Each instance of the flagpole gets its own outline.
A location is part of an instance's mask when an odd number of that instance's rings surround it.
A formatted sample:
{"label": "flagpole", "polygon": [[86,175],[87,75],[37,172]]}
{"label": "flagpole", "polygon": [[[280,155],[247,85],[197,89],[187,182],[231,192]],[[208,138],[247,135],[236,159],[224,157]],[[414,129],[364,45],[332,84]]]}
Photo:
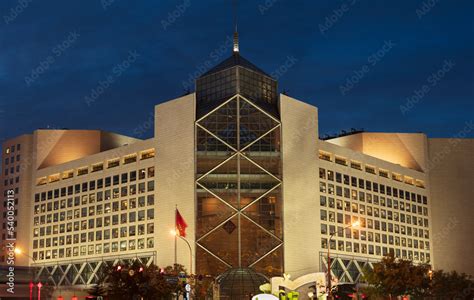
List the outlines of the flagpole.
{"label": "flagpole", "polygon": [[174,263],[176,266],[177,262],[177,205],[176,203],[175,210],[175,227],[174,244]]}

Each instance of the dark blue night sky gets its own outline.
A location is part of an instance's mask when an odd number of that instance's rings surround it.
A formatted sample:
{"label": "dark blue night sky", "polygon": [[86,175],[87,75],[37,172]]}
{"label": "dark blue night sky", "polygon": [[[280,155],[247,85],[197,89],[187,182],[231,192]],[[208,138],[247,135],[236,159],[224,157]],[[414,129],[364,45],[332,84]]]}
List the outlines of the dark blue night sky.
{"label": "dark blue night sky", "polygon": [[[469,126],[469,136],[473,138],[474,100],[474,2],[440,0],[410,1],[308,1],[259,0],[255,1],[240,1],[238,11],[241,54],[262,69],[278,78],[280,91],[285,90],[291,96],[319,107],[320,135],[356,128],[363,128],[368,131],[407,132],[425,132],[431,137],[452,137]],[[102,129],[143,138],[152,137],[152,115],[154,105],[182,95],[193,78],[231,54],[232,2],[223,0],[205,1],[188,0],[166,1],[85,0],[80,1],[1,0],[0,8],[0,140],[31,132],[38,128]]]}

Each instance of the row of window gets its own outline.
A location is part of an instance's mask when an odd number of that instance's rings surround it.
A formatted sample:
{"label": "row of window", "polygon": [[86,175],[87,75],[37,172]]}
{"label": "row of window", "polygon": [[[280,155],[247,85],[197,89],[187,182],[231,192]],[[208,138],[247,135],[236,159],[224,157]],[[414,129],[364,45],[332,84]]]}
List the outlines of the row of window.
{"label": "row of window", "polygon": [[5,147],[4,152],[6,154],[14,153],[16,148],[16,151],[20,151],[21,149],[21,144],[17,144],[16,146],[14,145],[9,146]]}
{"label": "row of window", "polygon": [[[89,218],[97,215],[108,214],[120,211],[126,211],[138,209],[145,207],[145,198],[141,196],[138,200],[138,207],[137,204],[137,199],[135,198],[130,199],[130,205],[128,204],[128,200],[121,200],[122,204],[120,208],[119,202],[109,203],[89,206],[78,209],[65,211],[44,215],[34,217],[34,226],[66,221],[75,220],[82,218]],[[136,211],[131,211],[129,214],[129,222],[135,222],[136,220],[140,221],[144,219],[144,211],[137,211],[137,216],[135,215]],[[154,199],[153,195],[148,195],[146,204],[150,207],[154,205]],[[110,224],[110,216],[104,218],[104,223],[106,226]],[[118,221],[118,217],[112,216],[112,225],[116,225]],[[122,223],[127,222],[126,212],[121,217]],[[153,218],[153,211],[148,211],[148,218]],[[89,223],[94,224],[94,218],[89,219]]]}
{"label": "row of window", "polygon": [[[371,191],[385,195],[390,196],[396,197],[400,199],[409,200],[420,203],[427,204],[427,197],[422,195],[400,189],[382,184],[380,184],[345,174],[343,174],[322,168],[319,168],[319,175],[320,179],[331,181],[354,187]],[[336,185],[336,193],[338,196],[342,196],[343,187]],[[330,192],[334,192],[334,185],[328,183],[327,185]],[[349,190],[344,188],[344,196],[349,198]],[[326,183],[321,181],[320,184],[320,188],[325,188]]]}
{"label": "row of window", "polygon": [[[351,238],[352,235],[354,239],[359,239],[359,230],[362,231],[361,238],[365,240],[367,229],[376,230],[386,233],[392,233],[416,237],[429,239],[429,230],[415,227],[376,220],[351,215],[338,213],[337,216],[337,223],[342,224],[349,225],[355,222],[360,222],[360,227],[356,229],[346,228],[346,237]],[[330,212],[329,219],[325,211],[321,211],[321,221],[334,223],[329,225],[331,230],[337,228],[332,224],[336,223],[335,214]],[[337,227],[338,231],[330,231],[342,236],[343,234],[341,227]],[[375,233],[371,231],[368,231],[370,236]]]}
{"label": "row of window", "polygon": [[128,240],[118,241],[110,243],[91,244],[82,246],[70,247],[40,251],[33,251],[33,260],[39,260],[58,259],[90,255],[98,255],[126,251],[132,251],[154,248],[154,240],[152,236],[148,238],[144,238]]}
{"label": "row of window", "polygon": [[[136,211],[97,218],[89,218],[85,220],[52,225],[34,228],[33,233],[33,238],[46,237],[45,239],[34,240],[33,247],[39,247],[62,246],[66,243],[65,245],[88,242],[96,240],[119,238],[119,232],[121,237],[135,236],[137,231],[139,236],[145,234],[145,224],[132,224],[126,227],[126,224],[138,222],[150,221],[154,219],[154,208]],[[104,228],[104,230],[77,233],[72,235],[72,233],[86,230],[90,230],[98,228]],[[153,233],[153,223],[147,224],[147,233]],[[107,229],[106,227],[120,225],[120,229],[116,228]],[[60,236],[50,238],[51,235],[56,235],[60,233]]]}
{"label": "row of window", "polygon": [[[385,223],[385,219],[392,221],[402,223],[400,224],[394,224],[397,225],[404,226],[404,224],[411,225],[416,225],[421,227],[428,228],[428,219],[407,214],[402,214],[398,215],[398,213],[394,214],[390,211],[387,212],[383,211],[383,214],[379,215],[378,213],[373,217],[384,219],[382,220],[374,220],[376,223],[379,222]],[[327,211],[321,208],[320,212],[321,220],[326,221],[324,220],[328,220],[331,222],[336,222],[336,215],[337,217],[337,222],[342,224],[342,217],[344,214],[337,212],[331,211]],[[365,220],[365,214],[360,214],[361,219]],[[368,225],[372,225],[372,221],[370,221]],[[367,218],[368,220],[372,220],[371,218]],[[360,212],[355,211],[356,214]],[[350,216],[347,213],[346,216]],[[391,224],[393,222],[387,222]],[[372,217],[372,214],[369,216]]]}
{"label": "row of window", "polygon": [[11,164],[10,163],[10,161],[12,165],[15,161],[15,159],[18,163],[20,160],[20,154],[15,155],[17,156],[6,157],[4,160],[4,164],[7,165]]}
{"label": "row of window", "polygon": [[[404,219],[404,213],[410,213],[417,214],[421,216],[428,216],[428,207],[420,205],[412,204],[399,200],[392,199],[369,194],[363,194],[365,198],[359,197],[360,202],[367,200],[367,205],[356,202],[358,198],[352,198],[351,201],[337,199],[323,195],[320,196],[320,205],[339,210],[351,211],[359,214],[385,218],[393,219],[397,221],[399,216]],[[374,206],[368,205],[373,203]],[[383,209],[386,207],[390,209]]]}
{"label": "row of window", "polygon": [[137,162],[138,158],[141,160],[144,160],[152,158],[155,156],[155,149],[148,149],[150,150],[141,151],[138,156],[136,153],[127,155],[121,158],[116,158],[108,160],[105,164],[102,162],[94,164],[90,166],[86,166],[75,169],[68,170],[61,173],[51,174],[51,175],[38,178],[36,184],[39,185],[43,185],[49,183],[53,183],[58,181],[67,179],[71,178],[75,176],[80,176],[100,171],[103,171],[105,167],[108,169],[114,168],[119,166]]}
{"label": "row of window", "polygon": [[8,185],[12,185],[16,183],[19,183],[19,176],[14,177],[7,179],[4,180],[4,186],[7,187]]}
{"label": "row of window", "polygon": [[[362,163],[344,158],[324,151],[319,151],[319,159],[331,162],[335,161],[334,162],[340,165],[347,166],[360,171],[363,171]],[[388,170],[384,170],[379,168],[378,171],[378,175],[385,178],[395,180],[393,181],[403,182],[407,184],[416,186],[421,188],[425,188],[424,181],[412,178],[412,177],[402,175],[394,172],[390,173]],[[375,166],[365,165],[365,171],[370,174],[377,175],[376,168]]]}
{"label": "row of window", "polygon": [[[430,256],[429,252],[406,249],[395,248],[383,246],[347,241],[337,240],[331,239],[330,246],[330,250],[335,250],[354,253],[359,253],[380,256],[385,256],[390,253],[394,253],[396,257],[400,257],[404,259],[410,259],[415,261],[430,262]],[[328,238],[321,238],[321,246],[324,250],[328,248]]]}
{"label": "row of window", "polygon": [[[319,172],[320,184],[320,214],[321,226],[320,231],[323,236],[335,233],[335,241],[331,240],[331,249],[355,253],[374,255],[382,255],[392,248],[383,245],[398,247],[394,253],[398,253],[398,257],[410,258],[423,261],[429,260],[429,226],[427,200],[426,196],[352,176],[320,168]],[[327,249],[328,238],[323,237],[321,241],[322,247]],[[344,228],[356,222],[360,222],[360,228]]]}
{"label": "row of window", "polygon": [[62,246],[83,243],[90,243],[90,242],[129,237],[138,236],[142,236],[146,234],[154,234],[154,223],[149,223],[147,224],[142,224],[126,226],[121,227],[96,231],[92,231],[85,233],[64,235],[57,237],[48,237],[33,240],[33,249]]}
{"label": "row of window", "polygon": [[[50,201],[40,204],[35,204],[34,209],[34,213],[35,215],[63,209],[86,205],[118,198],[121,197],[133,196],[137,194],[141,194],[155,191],[154,181],[149,181],[147,182],[143,182],[136,185],[124,186],[88,194],[54,201]],[[148,202],[154,201],[154,195],[148,195]],[[139,205],[143,202],[144,204],[144,196],[138,197]],[[135,201],[135,197],[129,201],[131,206]],[[113,209],[114,207],[119,202],[113,202]],[[105,205],[105,209],[110,206],[110,203]],[[129,200],[121,200],[125,202]]]}
{"label": "row of window", "polygon": [[[394,232],[394,230],[382,230],[382,233],[374,232],[360,229],[350,228],[346,228],[338,226],[336,232],[336,226],[322,223],[321,226],[321,234],[325,235],[332,233],[337,237],[371,242],[388,244],[398,246],[430,250],[430,245],[428,240],[420,240],[391,235],[383,232]],[[423,237],[423,230],[409,227],[407,228],[411,236],[412,228],[414,237],[424,238],[428,239],[429,237],[426,230]],[[404,229],[403,232],[405,234]]]}
{"label": "row of window", "polygon": [[[46,192],[38,193],[35,194],[35,202],[38,202],[63,197],[95,190],[97,189],[101,189],[105,187],[115,186],[121,184],[126,184],[130,182],[134,182],[138,180],[143,180],[149,178],[153,178],[155,174],[154,166],[146,168],[140,169],[137,171],[132,171],[128,173],[124,173],[95,180],[83,182],[82,184],[78,184],[72,185],[58,189],[50,190]],[[140,183],[138,188],[142,187],[144,183]]]}
{"label": "row of window", "polygon": [[[10,174],[10,175],[15,174],[15,170],[18,173],[20,170],[20,165],[16,165],[16,167],[14,166],[9,167],[5,166],[4,169],[4,175],[7,176]],[[20,155],[17,155],[17,161],[21,160],[20,159]]]}

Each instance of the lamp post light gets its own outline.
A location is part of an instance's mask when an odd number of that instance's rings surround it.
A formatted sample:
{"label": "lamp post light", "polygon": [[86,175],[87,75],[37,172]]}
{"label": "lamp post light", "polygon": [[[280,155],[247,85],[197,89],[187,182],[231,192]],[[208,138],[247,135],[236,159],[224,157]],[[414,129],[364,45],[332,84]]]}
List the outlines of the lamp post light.
{"label": "lamp post light", "polygon": [[[18,255],[23,255],[29,258],[36,264],[36,260],[32,257],[26,253],[24,252],[19,248],[15,247],[14,249],[14,253]],[[34,274],[33,272],[32,279],[29,285],[29,292],[30,300],[33,299],[33,290],[35,286],[34,281]],[[38,284],[38,300],[40,297],[40,287]]]}
{"label": "lamp post light", "polygon": [[[26,252],[25,252],[20,248],[16,247],[14,250],[15,254],[19,255],[23,255],[29,258],[33,261],[33,263],[37,264],[37,262],[35,258],[31,256]],[[41,289],[44,285],[40,282],[39,281],[37,285],[38,289],[38,299],[40,299],[41,293]],[[31,283],[30,286],[30,298],[32,298],[32,287],[35,285]],[[44,267],[48,273],[48,279],[52,278],[52,277],[48,269],[47,269],[45,265]],[[56,286],[56,285],[53,280],[54,285]]]}
{"label": "lamp post light", "polygon": [[327,257],[327,265],[328,265],[327,269],[328,275],[327,274],[328,279],[327,290],[328,297],[329,299],[333,299],[332,297],[332,293],[331,280],[332,282],[331,267],[330,248],[331,240],[334,236],[337,233],[341,230],[344,231],[345,229],[352,228],[358,228],[360,225],[360,223],[361,222],[357,221],[337,231],[331,233],[329,238],[328,241],[327,250],[328,248]]}
{"label": "lamp post light", "polygon": [[192,268],[192,249],[190,244],[188,240],[182,236],[176,231],[171,229],[170,234],[176,237],[178,237],[184,241],[187,245],[189,249],[190,269],[190,275],[193,274]]}

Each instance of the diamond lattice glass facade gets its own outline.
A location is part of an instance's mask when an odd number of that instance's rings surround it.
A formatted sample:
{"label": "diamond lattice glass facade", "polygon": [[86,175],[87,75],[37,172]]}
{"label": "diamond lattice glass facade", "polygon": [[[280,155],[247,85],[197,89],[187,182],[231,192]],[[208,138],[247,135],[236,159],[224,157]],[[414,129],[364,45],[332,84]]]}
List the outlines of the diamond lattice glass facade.
{"label": "diamond lattice glass facade", "polygon": [[[197,91],[207,91],[203,94],[197,94],[198,104],[197,110],[200,117],[196,122],[197,171],[196,180],[197,206],[196,223],[197,260],[196,265],[198,273],[209,274],[218,274],[231,267],[251,267],[268,275],[281,274],[283,266],[282,249],[283,242],[282,223],[281,171],[280,150],[280,124],[274,99],[277,83],[265,75],[239,66],[233,66],[213,74],[208,74],[202,79],[197,81]],[[251,87],[245,81],[247,77],[258,78]],[[221,98],[232,92],[235,94],[226,99]],[[203,86],[212,86],[211,91],[206,90]],[[244,89],[246,97],[238,93]]]}

